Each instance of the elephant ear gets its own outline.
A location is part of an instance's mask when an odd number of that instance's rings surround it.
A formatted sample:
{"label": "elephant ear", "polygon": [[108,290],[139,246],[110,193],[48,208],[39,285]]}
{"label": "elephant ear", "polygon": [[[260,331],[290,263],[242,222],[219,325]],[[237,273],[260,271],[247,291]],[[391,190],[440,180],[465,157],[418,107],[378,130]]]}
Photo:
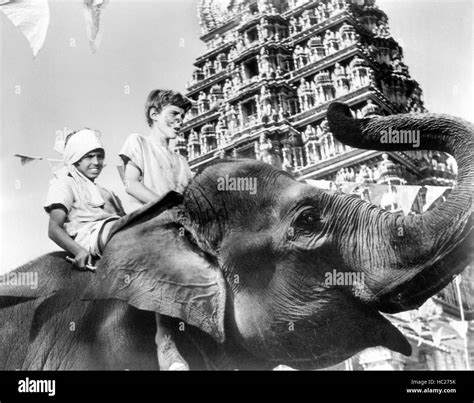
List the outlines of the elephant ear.
{"label": "elephant ear", "polygon": [[218,266],[199,248],[186,228],[180,221],[179,216],[183,213],[182,196],[174,192],[170,192],[161,199],[124,218],[112,232],[98,266],[97,272],[83,295],[82,299],[91,300],[115,298],[125,301],[139,309],[155,312],[180,319],[186,323],[197,327],[209,334],[218,342],[224,342],[225,281]]}

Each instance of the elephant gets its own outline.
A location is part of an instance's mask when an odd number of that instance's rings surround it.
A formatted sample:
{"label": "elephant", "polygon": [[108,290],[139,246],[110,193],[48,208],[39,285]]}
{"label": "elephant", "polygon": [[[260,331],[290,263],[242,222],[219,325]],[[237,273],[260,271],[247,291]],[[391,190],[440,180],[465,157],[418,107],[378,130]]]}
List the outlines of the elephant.
{"label": "elephant", "polygon": [[[444,287],[471,262],[473,237],[471,211],[474,175],[473,154],[473,124],[458,118],[441,114],[403,114],[355,119],[346,104],[332,103],[326,113],[330,130],[340,142],[357,148],[390,151],[411,150],[410,144],[393,144],[380,141],[383,130],[420,130],[420,148],[452,153],[458,164],[458,183],[445,202],[420,215],[410,216],[386,211],[355,196],[316,188],[260,161],[249,159],[220,160],[200,170],[182,194],[172,192],[125,217],[111,234],[96,273],[73,271],[63,252],[49,253],[17,269],[15,273],[38,272],[38,287],[0,286],[0,321],[1,325],[0,368],[5,369],[159,369],[154,342],[155,311],[167,318],[180,351],[193,369],[270,369],[282,364],[298,369],[317,369],[332,366],[369,347],[382,346],[405,355],[411,355],[411,347],[405,337],[384,315],[416,308]],[[343,285],[327,283],[325,273],[334,272],[363,274],[363,281]],[[222,178],[235,179],[235,186],[217,187]],[[247,180],[256,180],[256,192],[251,192],[244,186]]]}

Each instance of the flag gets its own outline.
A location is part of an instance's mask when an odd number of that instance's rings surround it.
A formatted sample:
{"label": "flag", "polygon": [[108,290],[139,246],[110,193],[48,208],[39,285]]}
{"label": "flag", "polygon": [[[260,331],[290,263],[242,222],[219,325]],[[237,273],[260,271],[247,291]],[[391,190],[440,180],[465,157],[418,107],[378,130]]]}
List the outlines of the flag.
{"label": "flag", "polygon": [[424,212],[428,211],[431,206],[450,188],[438,186],[425,186],[427,190],[426,193],[426,199],[425,204],[423,208],[423,212]]}
{"label": "flag", "polygon": [[22,33],[27,39],[32,50],[34,58],[38,54],[44,43],[49,25],[50,15],[47,0],[2,0],[0,3],[0,10]]}
{"label": "flag", "polygon": [[20,162],[22,166],[23,166],[33,161],[39,160],[43,160],[43,158],[41,157],[34,157],[18,154],[14,154],[14,156],[20,159]]}
{"label": "flag", "polygon": [[431,329],[431,336],[433,340],[433,345],[434,343],[435,347],[439,347],[441,344],[442,339],[443,341],[443,327],[441,326],[436,329]]}
{"label": "flag", "polygon": [[20,162],[22,166],[26,165],[34,161],[47,161],[50,166],[52,172],[55,177],[59,176],[58,175],[58,172],[63,169],[64,165],[63,161],[60,159],[56,159],[40,157],[35,157],[19,154],[14,154],[14,156],[20,159]]}
{"label": "flag", "polygon": [[463,321],[462,319],[461,321],[455,320],[451,320],[453,321],[449,321],[449,324],[461,337],[466,338],[468,329],[468,325],[467,321]]}
{"label": "flag", "polygon": [[105,7],[109,0],[84,0],[83,7],[83,12],[86,24],[86,31],[92,51],[95,53],[100,44],[102,38],[100,26],[101,14],[101,10]]}
{"label": "flag", "polygon": [[412,209],[413,204],[417,197],[418,193],[421,188],[420,186],[405,185],[403,186],[396,186],[398,197],[397,199],[400,207],[403,211],[405,215],[408,215]]}

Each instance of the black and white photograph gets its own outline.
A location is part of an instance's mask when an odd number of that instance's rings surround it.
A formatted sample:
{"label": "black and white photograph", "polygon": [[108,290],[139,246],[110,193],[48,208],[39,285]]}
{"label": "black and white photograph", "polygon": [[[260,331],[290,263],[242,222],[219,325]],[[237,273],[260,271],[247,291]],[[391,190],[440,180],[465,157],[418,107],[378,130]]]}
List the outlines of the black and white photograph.
{"label": "black and white photograph", "polygon": [[350,397],[351,384],[359,380],[369,398],[437,401],[474,400],[474,388],[465,381],[474,366],[474,234],[471,214],[474,188],[474,3],[467,0],[0,0],[0,341],[0,401],[105,398],[79,386],[102,379],[124,385],[140,378],[152,391],[153,385],[180,387],[193,399],[191,375],[210,388],[214,379],[230,382],[264,376],[267,382],[283,383],[289,379],[316,382],[328,395]]}

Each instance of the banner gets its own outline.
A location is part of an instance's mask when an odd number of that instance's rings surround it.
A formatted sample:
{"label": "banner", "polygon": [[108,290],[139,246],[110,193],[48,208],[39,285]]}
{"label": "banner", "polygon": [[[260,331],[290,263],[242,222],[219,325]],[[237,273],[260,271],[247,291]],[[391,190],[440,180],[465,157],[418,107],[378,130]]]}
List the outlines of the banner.
{"label": "banner", "polygon": [[41,49],[45,40],[49,24],[50,17],[48,4],[47,0],[3,0],[0,4],[0,10],[22,33],[27,39],[35,57]]}
{"label": "banner", "polygon": [[100,22],[101,20],[101,12],[108,2],[108,0],[84,0],[83,7],[83,12],[86,24],[86,31],[90,46],[93,52],[95,53],[99,46],[102,38]]}
{"label": "banner", "polygon": [[[310,185],[323,190],[333,190],[348,194],[353,194],[373,204],[391,211],[402,211],[406,215],[415,213],[418,214],[426,211],[451,188],[442,186],[425,186],[424,188],[416,185],[397,185],[377,184],[370,183],[364,184],[353,182],[336,182],[324,180],[308,180],[304,181]],[[422,196],[424,192],[427,196]]]}

